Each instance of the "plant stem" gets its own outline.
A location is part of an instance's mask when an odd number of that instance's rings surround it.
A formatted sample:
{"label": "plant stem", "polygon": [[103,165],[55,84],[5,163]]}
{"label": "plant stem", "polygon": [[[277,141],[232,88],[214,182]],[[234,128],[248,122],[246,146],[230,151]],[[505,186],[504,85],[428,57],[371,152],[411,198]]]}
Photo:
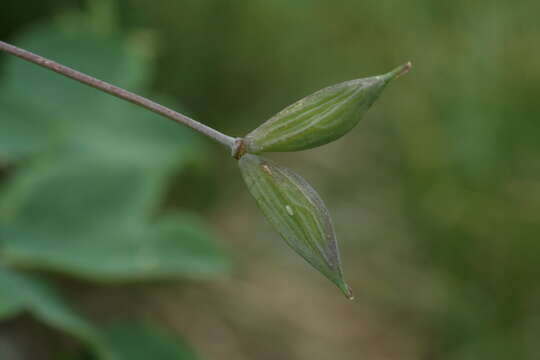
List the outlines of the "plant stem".
{"label": "plant stem", "polygon": [[153,112],[185,125],[232,149],[234,145],[235,139],[222,133],[191,118],[148,99],[108,83],[85,74],[63,65],[7,43],[0,41],[0,50],[4,51],[25,60],[43,67],[112,95],[147,109]]}

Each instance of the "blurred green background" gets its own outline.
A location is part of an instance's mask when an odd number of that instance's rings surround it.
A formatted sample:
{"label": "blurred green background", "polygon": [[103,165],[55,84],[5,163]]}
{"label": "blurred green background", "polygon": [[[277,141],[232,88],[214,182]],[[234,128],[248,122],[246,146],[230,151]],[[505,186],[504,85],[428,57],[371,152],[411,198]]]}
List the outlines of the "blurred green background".
{"label": "blurred green background", "polygon": [[158,100],[232,136],[242,136],[291,102],[333,83],[383,73],[411,59],[414,70],[389,87],[355,130],[334,143],[309,151],[268,156],[304,176],[324,197],[337,229],[346,276],[357,298],[351,303],[288,248],[261,215],[242,182],[235,162],[222,147],[147,112],[2,54],[0,64],[0,359],[7,359],[189,359],[449,359],[537,359],[540,328],[540,30],[540,1],[500,1],[366,0],[362,1],[282,0],[265,1],[173,0],[2,1],[0,8],[0,38]]}

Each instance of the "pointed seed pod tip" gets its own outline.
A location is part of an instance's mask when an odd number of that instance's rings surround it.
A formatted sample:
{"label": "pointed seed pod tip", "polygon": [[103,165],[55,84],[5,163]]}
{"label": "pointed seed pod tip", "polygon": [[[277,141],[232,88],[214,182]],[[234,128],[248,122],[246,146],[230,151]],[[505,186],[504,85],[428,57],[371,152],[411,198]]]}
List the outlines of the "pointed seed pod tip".
{"label": "pointed seed pod tip", "polygon": [[395,79],[396,79],[408,73],[412,68],[412,62],[410,61],[398,67],[391,72],[389,73],[392,74],[396,74],[392,77]]}

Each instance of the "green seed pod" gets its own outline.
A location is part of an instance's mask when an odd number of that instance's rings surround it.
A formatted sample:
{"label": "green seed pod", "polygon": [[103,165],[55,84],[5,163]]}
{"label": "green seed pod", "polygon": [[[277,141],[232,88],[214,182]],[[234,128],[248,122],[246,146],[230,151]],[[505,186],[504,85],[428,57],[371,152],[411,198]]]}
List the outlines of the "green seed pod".
{"label": "green seed pod", "polygon": [[250,192],[269,221],[278,231],[287,244],[295,251],[340,288],[347,297],[352,299],[351,291],[348,285],[344,282],[335,232],[328,212],[322,200],[311,186],[302,178],[289,170],[256,155],[245,154],[240,158],[239,163],[242,174]]}
{"label": "green seed pod", "polygon": [[359,121],[379,96],[384,88],[390,81],[410,70],[411,64],[407,63],[384,75],[348,81],[322,89],[290,105],[254,130],[245,137],[245,146],[248,153],[279,152],[305,150],[325,144],[339,138],[351,130]]}

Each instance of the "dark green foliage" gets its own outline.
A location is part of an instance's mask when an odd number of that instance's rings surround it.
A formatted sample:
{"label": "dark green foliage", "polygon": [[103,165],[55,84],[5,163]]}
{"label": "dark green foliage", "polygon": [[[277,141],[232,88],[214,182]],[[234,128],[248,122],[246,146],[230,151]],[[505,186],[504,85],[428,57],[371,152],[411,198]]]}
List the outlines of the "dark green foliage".
{"label": "dark green foliage", "polygon": [[0,229],[2,234],[3,258],[10,264],[27,267],[53,270],[90,279],[110,281],[151,279],[155,278],[208,277],[226,270],[227,263],[213,243],[211,235],[194,215],[178,212],[162,215],[156,220],[149,219],[156,205],[154,196],[164,188],[163,179],[148,177],[145,171],[92,162],[80,162],[64,161],[56,163],[42,163],[19,171],[12,186],[8,186],[3,203],[4,224]]}
{"label": "dark green foliage", "polygon": [[147,323],[138,321],[140,322],[127,322],[115,323],[106,328],[104,332],[107,342],[114,350],[115,359],[144,360],[152,359],[167,360],[196,360],[198,358],[188,345],[162,329]]}
{"label": "dark green foliage", "polygon": [[104,344],[98,329],[80,316],[62,300],[56,289],[43,279],[30,276],[4,267],[0,267],[0,320],[16,315],[23,311],[28,312],[40,320],[51,326],[75,336],[92,348],[104,359],[113,359],[109,350]]}

